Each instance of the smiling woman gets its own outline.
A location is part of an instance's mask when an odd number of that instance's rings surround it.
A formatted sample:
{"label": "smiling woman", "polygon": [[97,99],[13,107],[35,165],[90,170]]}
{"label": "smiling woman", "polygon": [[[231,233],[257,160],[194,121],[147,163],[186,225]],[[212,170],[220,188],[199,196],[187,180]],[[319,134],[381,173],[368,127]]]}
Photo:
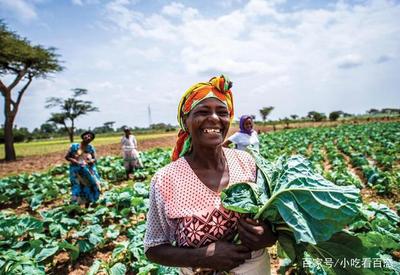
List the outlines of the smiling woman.
{"label": "smiling woman", "polygon": [[[224,208],[221,203],[220,194],[223,189],[233,184],[241,182],[255,182],[256,172],[255,162],[247,152],[221,147],[228,132],[233,113],[233,101],[230,89],[233,84],[224,76],[212,78],[209,82],[195,84],[184,94],[178,108],[178,121],[181,127],[172,157],[173,162],[157,172],[152,179],[150,195],[150,206],[147,218],[147,229],[144,243],[146,255],[150,260],[164,265],[180,267],[181,274],[219,274],[219,272],[229,271],[235,274],[248,274],[253,275],[270,274],[269,257],[264,248],[272,245],[276,240],[268,224],[243,217],[239,214]],[[240,245],[233,243],[231,238],[238,233],[241,241]]]}
{"label": "smiling woman", "polygon": [[259,143],[258,136],[257,132],[253,129],[253,125],[254,125],[252,117],[248,115],[242,115],[239,122],[240,130],[241,131],[237,132],[231,136],[224,142],[223,146],[227,147],[232,143],[234,144],[236,149],[242,150],[246,150],[249,146],[256,150],[257,151],[259,151]]}
{"label": "smiling woman", "polygon": [[228,111],[225,104],[215,98],[208,98],[201,102],[196,107],[184,121],[185,127],[191,135],[192,145],[198,143],[204,143],[203,146],[215,146],[220,144],[223,142],[229,128],[230,119]]}

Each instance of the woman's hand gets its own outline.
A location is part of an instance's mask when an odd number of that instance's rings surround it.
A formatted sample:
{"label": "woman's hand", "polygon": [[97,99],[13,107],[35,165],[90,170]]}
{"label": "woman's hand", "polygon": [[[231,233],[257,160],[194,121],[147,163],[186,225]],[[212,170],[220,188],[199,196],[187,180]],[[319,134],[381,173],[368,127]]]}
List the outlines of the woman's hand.
{"label": "woman's hand", "polygon": [[239,236],[242,243],[246,247],[253,251],[257,250],[274,245],[277,240],[277,236],[271,231],[271,226],[261,221],[255,220],[248,218],[240,218],[238,225]]}
{"label": "woman's hand", "polygon": [[246,261],[244,260],[251,258],[251,252],[246,246],[233,244],[229,242],[223,241],[218,241],[205,247],[205,256],[202,260],[203,263],[201,265],[215,270],[222,271],[228,271],[240,265]]}
{"label": "woman's hand", "polygon": [[89,159],[91,160],[87,160],[87,164],[92,165],[97,161],[94,159]]}

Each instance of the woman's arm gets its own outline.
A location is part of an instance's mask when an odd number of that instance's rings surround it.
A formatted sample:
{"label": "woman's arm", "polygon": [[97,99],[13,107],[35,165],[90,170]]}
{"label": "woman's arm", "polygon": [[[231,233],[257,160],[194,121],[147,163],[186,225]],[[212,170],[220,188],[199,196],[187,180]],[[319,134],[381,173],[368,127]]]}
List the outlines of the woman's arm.
{"label": "woman's arm", "polygon": [[79,163],[72,155],[70,150],[69,150],[66,155],[65,158],[66,160],[74,164],[79,164]]}
{"label": "woman's arm", "polygon": [[210,268],[214,270],[224,271],[228,271],[242,264],[247,259],[251,258],[251,251],[246,247],[242,245],[237,245],[224,241],[218,241],[207,246],[200,248],[183,248],[175,247],[169,244],[165,244],[152,247],[147,250],[146,255],[151,261],[168,266],[202,268]]}

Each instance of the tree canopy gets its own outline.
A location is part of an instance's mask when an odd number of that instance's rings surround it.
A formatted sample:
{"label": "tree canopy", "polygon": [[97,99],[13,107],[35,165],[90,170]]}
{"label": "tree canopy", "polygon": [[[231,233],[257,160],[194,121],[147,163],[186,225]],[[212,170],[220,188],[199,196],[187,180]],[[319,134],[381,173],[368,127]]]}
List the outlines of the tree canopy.
{"label": "tree canopy", "polygon": [[274,108],[273,106],[268,106],[270,107],[263,107],[263,108],[259,110],[263,121],[265,121],[267,117],[271,112]]}
{"label": "tree canopy", "polygon": [[25,78],[46,77],[48,73],[58,72],[63,69],[58,58],[59,57],[55,52],[55,48],[53,47],[46,48],[40,45],[32,46],[30,42],[26,38],[22,38],[15,33],[9,30],[6,25],[0,20],[0,75],[11,74],[16,74],[18,80]]}
{"label": "tree canopy", "polygon": [[330,113],[329,116],[329,120],[334,121],[336,121],[343,113],[343,111],[334,111]]}
{"label": "tree canopy", "polygon": [[307,116],[308,117],[317,122],[319,122],[326,119],[326,115],[323,113],[318,112],[314,111],[310,111]]}

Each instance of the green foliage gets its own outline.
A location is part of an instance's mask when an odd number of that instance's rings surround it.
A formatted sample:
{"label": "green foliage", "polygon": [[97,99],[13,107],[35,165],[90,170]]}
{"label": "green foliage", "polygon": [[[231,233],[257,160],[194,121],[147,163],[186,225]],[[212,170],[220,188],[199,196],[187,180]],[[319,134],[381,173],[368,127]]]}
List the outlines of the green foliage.
{"label": "green foliage", "polygon": [[[71,262],[78,260],[79,254],[90,253],[115,241],[115,248],[109,261],[99,261],[91,269],[94,273],[100,270],[108,274],[124,274],[129,271],[138,274],[146,274],[151,271],[167,270],[169,274],[177,274],[174,269],[162,268],[158,265],[149,262],[145,257],[143,249],[143,240],[145,229],[145,214],[148,210],[149,178],[158,169],[170,161],[170,150],[157,150],[141,153],[144,166],[138,170],[144,182],[128,183],[123,187],[114,186],[108,190],[104,190],[97,206],[84,209],[77,205],[69,205],[69,194],[68,165],[54,167],[46,173],[29,175],[25,174],[14,177],[0,179],[1,196],[1,206],[11,201],[18,202],[25,200],[31,201],[32,212],[36,213],[36,217],[25,215],[17,215],[10,211],[0,211],[0,273],[4,274],[3,270],[10,271],[6,274],[20,273],[24,270],[30,274],[44,274],[45,267],[51,265],[52,259],[62,251],[66,251],[69,255]],[[121,179],[117,172],[117,177],[112,171],[124,171],[121,157],[106,157],[98,160],[98,168],[104,179],[118,183]],[[61,191],[65,193],[64,205],[50,209],[39,211],[43,203],[55,198],[62,198]],[[128,240],[118,241],[121,236],[127,236]],[[57,192],[48,192],[56,188]]]}
{"label": "green foliage", "polygon": [[54,48],[45,48],[39,45],[33,47],[28,40],[19,36],[15,33],[9,30],[5,24],[0,20],[0,75],[15,74],[18,72],[24,72],[23,76],[32,77],[42,77],[49,73],[61,71],[63,69],[59,64],[58,58]]}
{"label": "green foliage", "polygon": [[[14,127],[13,131],[14,137],[14,142],[18,142],[29,141],[30,139],[30,134],[28,129],[23,127],[22,128],[18,128]],[[4,144],[5,140],[4,134],[4,130],[2,127],[0,130],[0,144]]]}
{"label": "green foliage", "polygon": [[[310,229],[317,244],[302,242],[296,243],[295,230],[286,224],[278,209],[285,213],[285,203],[278,203],[279,198],[293,197],[297,206],[295,213],[302,213],[305,221],[312,221],[320,214],[325,217],[326,212],[317,207],[310,209],[316,203],[305,199],[312,196],[314,200],[331,202],[324,207],[340,204],[313,192],[301,192],[294,187],[308,181],[294,176],[296,169],[304,173],[312,170],[324,175],[346,190],[356,190],[352,185],[368,188],[377,188],[378,182],[385,190],[384,195],[396,192],[399,180],[397,163],[400,144],[400,123],[372,123],[363,125],[345,125],[332,128],[320,128],[298,129],[260,135],[262,160],[264,173],[257,172],[257,186],[244,184],[238,193],[245,198],[250,195],[249,199],[232,200],[235,208],[254,213],[269,201],[277,210],[276,220],[282,219],[274,226],[279,234],[278,254],[282,257],[287,257],[281,270],[291,267],[308,273],[317,272],[354,274],[357,270],[348,269],[339,270],[320,263],[315,259],[328,259],[327,252],[336,255],[338,261],[351,258],[375,257],[389,263],[395,268],[399,265],[391,256],[400,246],[399,219],[397,214],[386,206],[378,204],[363,205],[357,216],[344,231],[334,232],[328,240],[320,241],[321,235],[314,236],[314,229]],[[148,261],[143,252],[143,239],[146,226],[145,215],[148,210],[149,179],[158,169],[169,163],[171,151],[158,149],[140,154],[144,167],[135,171],[136,183],[122,181],[125,177],[122,159],[118,157],[107,157],[99,159],[97,165],[102,177],[107,183],[97,204],[87,209],[81,208],[77,205],[69,205],[68,165],[54,167],[46,173],[16,176],[0,179],[0,205],[6,209],[12,203],[28,202],[31,206],[30,215],[19,215],[9,210],[1,210],[0,215],[0,273],[15,274],[24,272],[28,274],[44,274],[45,270],[52,272],[52,259],[63,251],[68,253],[72,264],[83,253],[90,254],[111,244],[114,248],[110,258],[105,261],[95,261],[92,270],[109,274],[125,271],[129,274],[177,274],[177,269],[160,266]],[[309,161],[306,168],[301,165],[283,165],[289,158],[284,158],[276,167],[269,164],[281,154],[290,155],[299,153],[306,155]],[[335,213],[345,210],[352,217],[351,204],[337,209]],[[47,204],[56,198],[61,204],[48,209]],[[329,230],[340,225],[329,226],[329,218],[326,226]],[[293,188],[293,196],[285,190]],[[299,228],[300,235],[308,230]],[[366,275],[369,270],[358,269]],[[273,216],[271,211],[265,211],[269,216]],[[390,274],[386,269],[379,272]],[[320,177],[310,176],[316,180]],[[305,260],[308,266],[302,265]]]}
{"label": "green foliage", "polygon": [[320,113],[315,111],[311,111],[307,114],[307,118],[308,117],[317,122],[319,122],[326,119],[326,115],[324,113]]}
{"label": "green foliage", "polygon": [[334,111],[330,113],[329,116],[329,120],[331,121],[335,121],[344,113],[341,111]]}
{"label": "green foliage", "polygon": [[[225,208],[243,213],[256,213],[255,218],[260,217],[274,224],[286,224],[295,237],[296,243],[304,242],[314,244],[321,241],[326,241],[335,233],[339,231],[357,215],[360,204],[359,190],[351,186],[338,186],[326,180],[318,174],[314,173],[309,162],[303,156],[282,157],[272,164],[267,163],[257,153],[253,153],[261,176],[257,182],[258,190],[264,191],[266,199],[263,203],[257,202],[255,198],[259,196],[249,186],[243,193],[245,183],[236,184],[227,189],[221,197],[223,204]],[[250,199],[252,207],[248,207]]]}
{"label": "green foliage", "polygon": [[[252,152],[257,164],[257,186],[251,186],[247,183],[238,183],[231,186],[221,194],[221,199],[225,208],[242,213],[249,213],[256,219],[260,218],[271,223],[278,235],[278,254],[282,257],[290,258],[286,268],[291,265],[303,272],[322,274],[378,274],[395,272],[395,265],[383,268],[336,264],[351,260],[361,262],[365,259],[378,259],[383,267],[383,262],[395,263],[391,257],[386,253],[399,248],[399,242],[398,229],[391,228],[391,223],[397,224],[400,219],[395,213],[383,205],[371,204],[368,210],[362,210],[358,189],[352,186],[338,186],[328,181],[313,171],[310,163],[303,156],[281,157],[274,163],[269,162],[256,153]],[[366,231],[361,233],[344,231],[345,226],[354,221],[360,216],[365,216],[365,219],[358,219],[357,224],[353,224],[350,229],[361,229],[369,226]],[[370,223],[370,214],[379,219]],[[386,232],[386,236],[381,233]]]}

